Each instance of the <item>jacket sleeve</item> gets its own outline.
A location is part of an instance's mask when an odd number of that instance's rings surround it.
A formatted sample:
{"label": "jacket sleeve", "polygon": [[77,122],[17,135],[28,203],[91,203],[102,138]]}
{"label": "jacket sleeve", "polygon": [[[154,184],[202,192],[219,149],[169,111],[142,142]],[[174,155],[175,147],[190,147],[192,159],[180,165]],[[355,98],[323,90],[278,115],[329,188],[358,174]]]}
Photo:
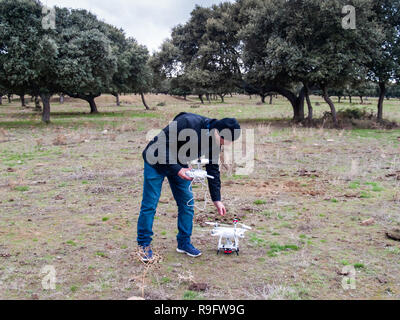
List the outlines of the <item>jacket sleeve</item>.
{"label": "jacket sleeve", "polygon": [[206,167],[207,174],[214,177],[214,179],[208,179],[209,191],[210,189],[210,195],[213,202],[220,201],[221,201],[221,186],[220,173],[219,164],[209,164]]}

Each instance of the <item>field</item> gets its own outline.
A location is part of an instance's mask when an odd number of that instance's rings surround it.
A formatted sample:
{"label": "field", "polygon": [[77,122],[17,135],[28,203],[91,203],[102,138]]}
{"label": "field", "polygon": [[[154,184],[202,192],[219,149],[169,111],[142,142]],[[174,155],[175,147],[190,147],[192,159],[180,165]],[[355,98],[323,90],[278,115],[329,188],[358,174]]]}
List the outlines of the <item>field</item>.
{"label": "field", "polygon": [[[294,126],[288,122],[293,113],[286,99],[280,97],[271,104],[259,105],[259,98],[240,96],[226,97],[225,104],[217,101],[200,106],[194,96],[187,101],[163,95],[148,96],[148,103],[157,110],[145,111],[138,96],[121,96],[122,106],[116,107],[112,95],[97,98],[100,114],[90,116],[86,102],[67,98],[64,104],[52,102],[52,124],[40,124],[40,115],[29,108],[21,108],[18,100],[0,105],[0,299],[126,299],[143,295],[147,299],[400,299],[400,243],[386,238],[385,231],[400,226],[400,130],[366,129],[340,130]],[[239,176],[224,167],[222,182],[223,199],[228,210],[227,223],[237,216],[253,229],[242,242],[240,256],[216,256],[217,239],[211,238],[203,222],[216,220],[217,214],[211,204],[205,212],[196,211],[193,242],[204,254],[196,260],[176,253],[176,206],[166,181],[154,226],[154,248],[161,259],[148,270],[136,258],[136,226],[141,198],[143,161],[140,154],[146,145],[146,135],[150,130],[161,129],[180,111],[192,112],[216,118],[237,117],[245,128],[255,128],[255,171],[247,176]],[[53,266],[56,273],[55,290],[44,290],[41,284],[47,273],[41,273],[43,266]],[[400,122],[400,101],[385,101],[385,118]],[[341,285],[349,266],[356,270],[354,289],[346,290]],[[313,97],[316,117],[320,117],[330,108],[318,97]],[[355,98],[353,107],[375,110],[375,99],[369,99],[364,106]],[[350,107],[347,99],[336,107],[342,109]],[[207,285],[199,292],[193,283]]]}

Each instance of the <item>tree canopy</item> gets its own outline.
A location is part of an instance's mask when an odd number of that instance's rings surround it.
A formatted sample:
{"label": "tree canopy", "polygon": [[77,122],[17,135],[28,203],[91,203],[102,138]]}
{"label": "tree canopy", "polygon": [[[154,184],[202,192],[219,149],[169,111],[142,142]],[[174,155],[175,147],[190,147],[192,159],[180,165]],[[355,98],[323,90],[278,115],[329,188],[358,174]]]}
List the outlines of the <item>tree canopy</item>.
{"label": "tree canopy", "polygon": [[43,112],[42,119],[46,122],[50,122],[50,97],[56,93],[61,93],[85,100],[89,103],[92,114],[98,112],[95,99],[103,93],[145,93],[151,91],[152,81],[152,73],[148,64],[149,54],[146,47],[140,45],[133,39],[127,38],[122,30],[101,21],[93,14],[85,10],[78,10],[62,8],[56,8],[56,21],[55,28],[44,28],[42,24],[43,18],[43,6],[39,1],[29,0],[0,0],[0,86],[6,93],[15,93],[20,95],[29,94],[41,97],[43,104]]}
{"label": "tree canopy", "polygon": [[[119,94],[132,93],[140,94],[147,109],[144,94],[149,92],[166,93],[179,96],[197,95],[203,104],[205,96],[210,102],[210,95],[219,96],[222,103],[226,94],[236,92],[259,95],[263,103],[267,95],[280,94],[288,99],[293,109],[293,120],[300,121],[305,120],[305,102],[308,107],[308,119],[312,118],[313,109],[309,95],[314,92],[322,95],[329,106],[333,121],[337,124],[335,104],[330,95],[363,97],[374,92],[379,96],[377,119],[382,120],[384,99],[400,80],[400,0],[286,0],[238,0],[208,7],[196,6],[192,12],[188,21],[173,28],[171,35],[151,57],[146,47],[127,37],[123,30],[99,20],[96,16],[85,10],[56,8],[56,28],[43,28],[43,6],[38,0],[0,0],[0,93],[40,96],[43,103],[43,121],[48,122],[50,118],[50,96],[59,93],[86,100],[92,113],[98,113],[95,98],[105,93],[114,94],[119,105]],[[354,13],[354,17],[346,15],[348,7]],[[371,90],[373,82],[377,85]]]}
{"label": "tree canopy", "polygon": [[[286,97],[292,105],[295,120],[303,120],[305,99],[308,103],[309,110],[312,114],[312,107],[308,96],[312,90],[319,90],[330,107],[334,122],[336,122],[336,110],[329,91],[350,87],[355,89],[372,79],[378,83],[381,77],[385,83],[398,80],[399,56],[399,0],[357,0],[353,1],[341,0],[324,1],[314,0],[238,0],[234,3],[225,3],[207,8],[198,6],[194,9],[188,22],[178,26],[172,31],[171,38],[164,43],[158,53],[153,57],[157,71],[166,78],[184,79],[184,81],[171,81],[170,84],[185,83],[193,94],[207,94],[221,94],[234,91],[260,95],[263,102],[267,94],[278,93]],[[345,15],[343,13],[350,4],[355,7],[356,23],[354,28],[348,28],[344,26]],[[381,112],[377,116],[381,120]]]}

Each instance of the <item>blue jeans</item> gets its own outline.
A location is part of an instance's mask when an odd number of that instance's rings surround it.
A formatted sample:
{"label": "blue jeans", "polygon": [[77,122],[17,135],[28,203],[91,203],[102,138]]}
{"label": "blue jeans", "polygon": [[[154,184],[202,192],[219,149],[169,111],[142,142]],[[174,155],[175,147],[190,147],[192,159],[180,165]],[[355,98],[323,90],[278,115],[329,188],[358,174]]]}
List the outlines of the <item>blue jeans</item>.
{"label": "blue jeans", "polygon": [[[153,230],[153,223],[162,189],[162,185],[166,176],[160,173],[146,162],[144,163],[144,176],[143,197],[137,228],[137,241],[139,246],[148,246],[152,242]],[[178,245],[182,246],[190,243],[190,239],[192,234],[194,211],[194,206],[193,193],[190,187],[190,181],[185,180],[177,176],[167,176],[174,197],[178,207],[178,228],[179,232],[177,236]],[[189,202],[191,206],[187,206]]]}

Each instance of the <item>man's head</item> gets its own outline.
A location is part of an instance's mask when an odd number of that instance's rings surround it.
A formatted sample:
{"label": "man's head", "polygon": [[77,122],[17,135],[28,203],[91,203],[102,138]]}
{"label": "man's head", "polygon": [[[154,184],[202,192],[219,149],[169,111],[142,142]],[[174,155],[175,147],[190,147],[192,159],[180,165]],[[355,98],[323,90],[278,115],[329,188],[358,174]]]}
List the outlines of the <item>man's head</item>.
{"label": "man's head", "polygon": [[237,120],[238,119],[230,118],[225,118],[220,120],[219,120],[214,124],[214,128],[218,131],[218,135],[216,136],[220,138],[220,144],[223,145],[229,144],[236,140],[240,138],[241,133],[241,129],[240,125]]}

